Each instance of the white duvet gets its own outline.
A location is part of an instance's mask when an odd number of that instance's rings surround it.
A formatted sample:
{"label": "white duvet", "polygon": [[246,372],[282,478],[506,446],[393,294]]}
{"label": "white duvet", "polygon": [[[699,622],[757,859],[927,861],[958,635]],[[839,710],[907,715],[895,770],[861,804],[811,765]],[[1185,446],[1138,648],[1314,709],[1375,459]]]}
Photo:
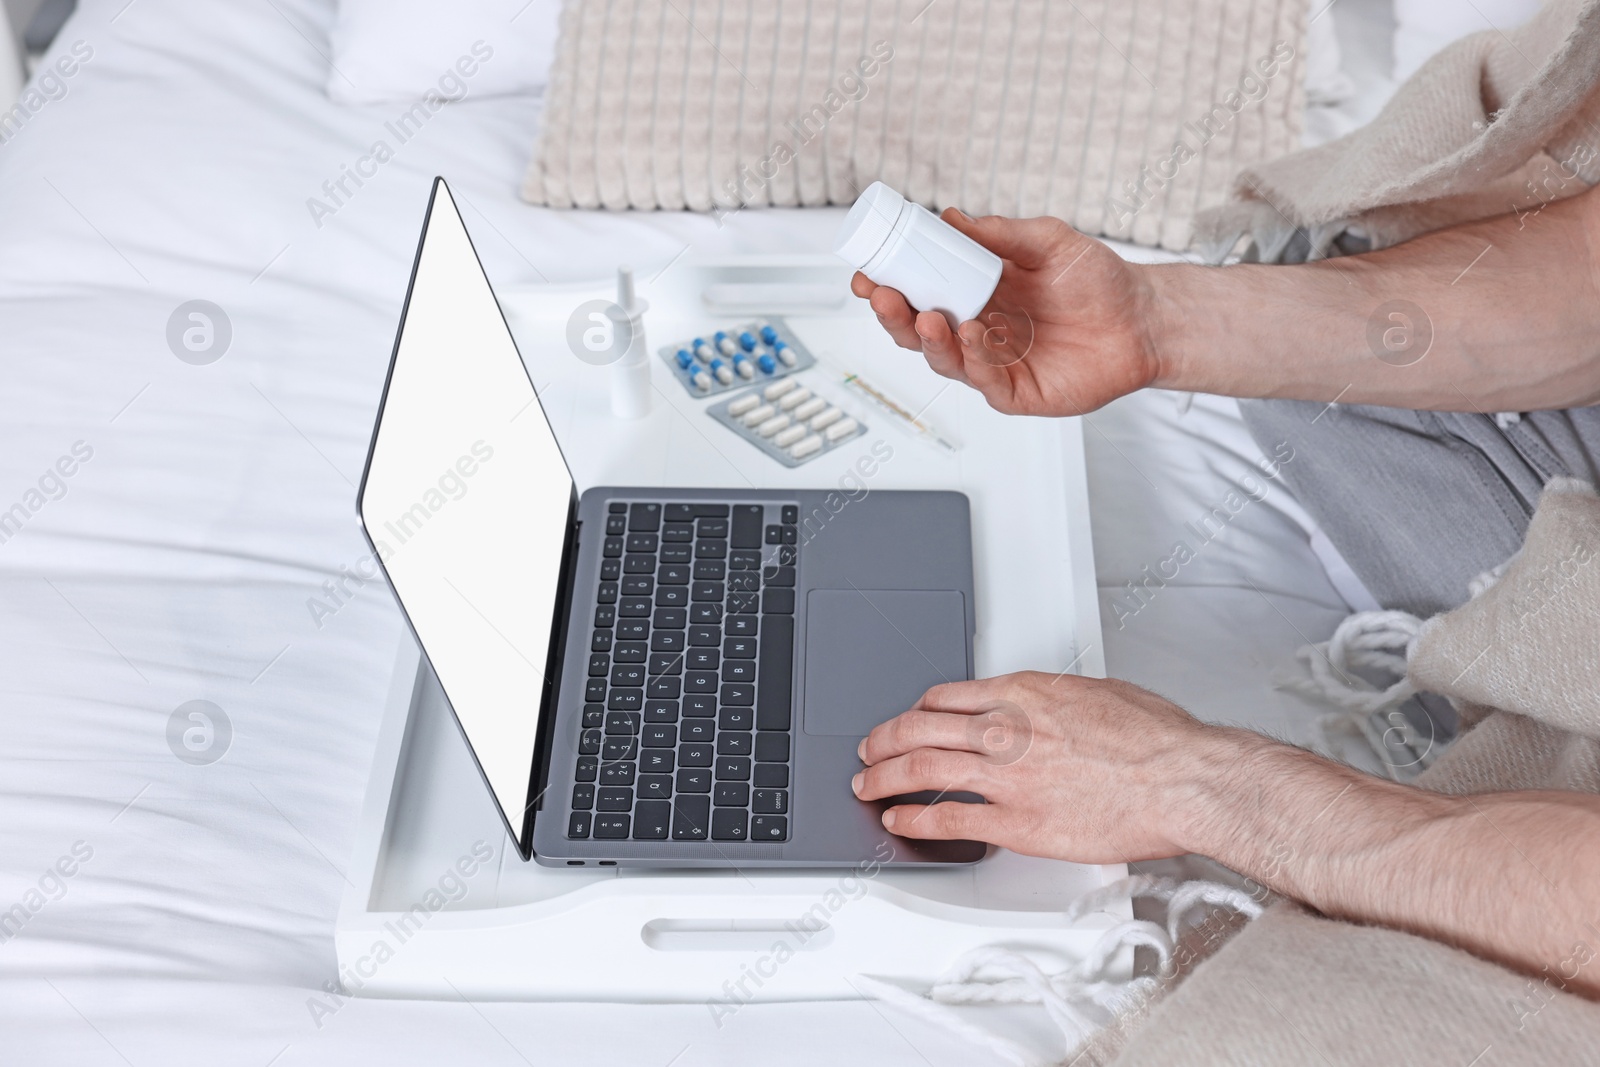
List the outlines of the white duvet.
{"label": "white duvet", "polygon": [[[646,270],[682,252],[818,251],[834,224],[811,213],[747,210],[720,226],[704,215],[557,213],[520,204],[513,192],[538,126],[537,98],[467,99],[405,128],[398,106],[338,107],[324,95],[331,0],[85,0],[55,46],[76,62],[0,147],[0,598],[4,739],[0,752],[0,1064],[599,1063],[964,1063],[975,1051],[870,1003],[751,1006],[720,1030],[702,1007],[432,1003],[349,1000],[322,992],[336,974],[331,932],[401,620],[384,588],[347,583],[330,614],[325,586],[364,555],[352,503],[432,176],[448,177],[491,276],[499,285],[603,277],[624,259]],[[1346,609],[1310,556],[1297,511],[1280,485],[1246,508],[1158,595],[1130,616],[1116,609],[1125,585],[1171,552],[1173,539],[1259,459],[1228,403],[1204,402],[1180,419],[1173,396],[1152,393],[1091,419],[1088,441],[1108,659],[1113,672],[1156,687],[1208,717],[1246,719],[1303,738],[1313,710],[1269,686],[1302,637],[1323,638]],[[1048,1024],[1021,1010],[1011,1017],[1042,1042]],[[222,309],[189,317],[193,300]]]}

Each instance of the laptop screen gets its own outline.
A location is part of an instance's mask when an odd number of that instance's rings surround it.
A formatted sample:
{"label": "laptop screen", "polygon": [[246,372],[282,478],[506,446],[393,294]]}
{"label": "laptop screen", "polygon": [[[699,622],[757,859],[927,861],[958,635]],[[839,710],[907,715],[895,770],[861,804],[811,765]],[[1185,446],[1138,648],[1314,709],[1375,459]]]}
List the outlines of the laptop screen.
{"label": "laptop screen", "polygon": [[362,524],[438,679],[513,837],[523,840],[547,671],[551,669],[554,629],[574,484],[448,188],[438,179],[429,209],[359,498]]}

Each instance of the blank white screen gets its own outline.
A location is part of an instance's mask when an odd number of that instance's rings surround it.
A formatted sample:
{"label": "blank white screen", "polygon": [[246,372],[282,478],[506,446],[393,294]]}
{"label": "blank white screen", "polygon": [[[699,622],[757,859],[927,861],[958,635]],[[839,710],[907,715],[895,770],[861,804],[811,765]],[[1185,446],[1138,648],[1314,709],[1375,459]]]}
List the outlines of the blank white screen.
{"label": "blank white screen", "polygon": [[522,830],[559,581],[572,480],[448,189],[440,181],[430,213],[360,503],[363,523],[514,835]]}

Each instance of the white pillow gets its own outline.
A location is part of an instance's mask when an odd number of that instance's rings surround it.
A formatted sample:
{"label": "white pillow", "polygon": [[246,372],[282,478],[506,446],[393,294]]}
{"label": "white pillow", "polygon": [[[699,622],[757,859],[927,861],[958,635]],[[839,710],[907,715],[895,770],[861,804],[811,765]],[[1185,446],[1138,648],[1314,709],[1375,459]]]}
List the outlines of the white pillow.
{"label": "white pillow", "polygon": [[1351,80],[1342,70],[1342,55],[1335,22],[1335,15],[1330,0],[1310,0],[1309,20],[1306,32],[1305,96],[1309,106],[1331,106],[1348,99],[1354,94],[1354,86]]}
{"label": "white pillow", "polygon": [[548,81],[558,30],[561,0],[340,0],[336,22],[329,38],[333,52],[327,92],[336,103],[353,104],[416,100],[432,92],[447,99],[541,92]]}
{"label": "white pillow", "polygon": [[1473,33],[1494,29],[1504,32],[1517,27],[1529,20],[1543,6],[1540,0],[1399,0],[1394,0],[1395,25],[1393,78],[1398,82],[1408,79],[1423,63],[1452,42]]}

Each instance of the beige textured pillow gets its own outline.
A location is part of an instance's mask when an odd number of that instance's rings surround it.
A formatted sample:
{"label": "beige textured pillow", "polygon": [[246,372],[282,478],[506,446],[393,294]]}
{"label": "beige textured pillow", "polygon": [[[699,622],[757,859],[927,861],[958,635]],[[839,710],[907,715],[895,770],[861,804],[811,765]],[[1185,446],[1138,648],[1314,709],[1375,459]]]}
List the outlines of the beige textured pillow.
{"label": "beige textured pillow", "polygon": [[730,212],[746,206],[844,204],[878,178],[931,208],[955,205],[972,214],[1057,215],[1084,231],[1177,249],[1188,246],[1195,210],[1221,202],[1241,167],[1284,154],[1299,143],[1306,0],[651,0],[567,0],[547,102],[544,133],[523,186],[526,200],[557,207],[659,208]]}

